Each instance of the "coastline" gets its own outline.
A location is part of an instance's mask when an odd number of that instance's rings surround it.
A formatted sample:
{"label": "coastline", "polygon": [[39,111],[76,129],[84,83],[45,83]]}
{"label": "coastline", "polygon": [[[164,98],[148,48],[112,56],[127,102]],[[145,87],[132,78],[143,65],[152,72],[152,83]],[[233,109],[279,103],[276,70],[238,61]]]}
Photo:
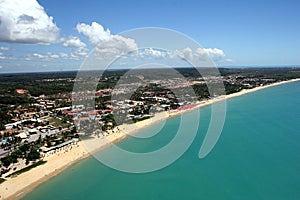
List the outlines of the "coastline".
{"label": "coastline", "polygon": [[116,131],[105,137],[105,139],[99,138],[92,139],[79,142],[73,149],[63,153],[58,153],[45,158],[47,162],[43,165],[34,168],[29,171],[9,179],[0,185],[0,200],[5,199],[15,199],[21,197],[32,190],[41,183],[58,174],[73,164],[108,146],[113,143],[118,141],[124,138],[128,135],[133,134],[142,129],[157,123],[193,110],[210,105],[217,102],[236,97],[271,87],[291,82],[300,81],[300,78],[279,82],[268,85],[258,87],[251,89],[243,90],[239,92],[204,101],[203,101],[188,109],[177,111],[171,113],[165,112],[158,113],[153,117],[149,119],[141,121],[137,123],[128,125],[129,124],[121,125],[118,127],[120,131]]}

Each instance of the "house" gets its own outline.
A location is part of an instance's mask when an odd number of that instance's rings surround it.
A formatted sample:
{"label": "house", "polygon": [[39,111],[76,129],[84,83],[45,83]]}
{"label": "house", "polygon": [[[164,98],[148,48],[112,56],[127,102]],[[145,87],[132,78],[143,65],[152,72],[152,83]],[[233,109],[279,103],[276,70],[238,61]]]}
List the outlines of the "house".
{"label": "house", "polygon": [[17,121],[17,122],[6,124],[5,127],[7,129],[13,129],[13,127],[15,127],[21,124],[23,122],[21,121]]}
{"label": "house", "polygon": [[20,137],[22,139],[27,139],[28,137],[26,133],[24,132],[22,132],[17,135],[16,136],[16,137]]}

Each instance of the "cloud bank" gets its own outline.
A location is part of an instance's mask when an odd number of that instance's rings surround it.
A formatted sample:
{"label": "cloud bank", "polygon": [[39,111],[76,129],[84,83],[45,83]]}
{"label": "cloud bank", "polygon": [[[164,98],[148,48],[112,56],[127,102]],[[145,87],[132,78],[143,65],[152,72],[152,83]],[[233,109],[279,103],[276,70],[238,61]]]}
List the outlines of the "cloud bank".
{"label": "cloud bank", "polygon": [[94,54],[97,59],[110,59],[119,56],[127,54],[130,52],[134,52],[135,59],[161,59],[170,60],[179,57],[184,60],[197,64],[209,63],[212,61],[217,62],[221,62],[225,60],[225,55],[222,49],[214,48],[202,48],[192,49],[188,47],[181,49],[174,50],[168,51],[162,51],[155,49],[151,48],[143,49],[138,49],[138,45],[135,40],[130,38],[126,38],[120,35],[112,35],[109,29],[104,30],[104,27],[96,22],[92,22],[90,25],[82,23],[76,25],[78,32],[82,34],[88,38],[90,43],[96,48]]}

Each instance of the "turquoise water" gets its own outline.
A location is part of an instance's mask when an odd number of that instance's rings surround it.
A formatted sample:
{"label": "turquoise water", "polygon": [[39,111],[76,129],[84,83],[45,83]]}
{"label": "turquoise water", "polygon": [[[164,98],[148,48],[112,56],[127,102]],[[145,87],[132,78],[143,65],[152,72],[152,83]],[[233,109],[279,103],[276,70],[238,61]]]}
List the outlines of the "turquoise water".
{"label": "turquoise water", "polygon": [[[210,118],[210,107],[201,109],[200,128],[194,141],[186,153],[173,164],[161,170],[145,174],[130,174],[117,171],[104,166],[92,157],[84,160],[74,165],[55,177],[37,187],[34,191],[25,196],[22,200],[45,200],[62,199],[67,200],[110,199],[153,200],[178,199],[270,199],[300,199],[300,82],[295,82],[274,87],[231,99],[227,103],[228,108],[226,122],[221,137],[212,152],[202,160],[198,159],[198,155]],[[130,151],[145,152],[157,149],[165,145],[173,138],[180,118],[169,119],[162,132],[151,139],[142,140],[142,139],[127,138],[117,144],[121,147]],[[105,150],[109,155],[109,147]],[[191,117],[190,123],[195,123]],[[150,128],[143,131],[151,131]]]}

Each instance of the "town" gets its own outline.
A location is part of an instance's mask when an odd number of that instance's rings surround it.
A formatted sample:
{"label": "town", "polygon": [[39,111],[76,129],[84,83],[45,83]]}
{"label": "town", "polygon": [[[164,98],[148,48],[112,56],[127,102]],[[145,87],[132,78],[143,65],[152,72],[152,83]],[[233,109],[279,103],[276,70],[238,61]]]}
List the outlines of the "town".
{"label": "town", "polygon": [[[67,151],[72,148],[76,148],[77,142],[96,134],[101,137],[109,135],[118,125],[134,123],[150,118],[156,113],[166,111],[170,112],[190,108],[200,102],[217,97],[222,94],[210,94],[207,84],[223,83],[225,90],[223,96],[240,91],[300,77],[300,68],[265,68],[258,71],[254,68],[250,69],[220,69],[221,76],[211,75],[205,79],[194,69],[177,69],[183,77],[170,77],[159,79],[151,77],[152,72],[148,77],[141,75],[140,71],[130,75],[126,75],[124,70],[105,72],[99,82],[96,91],[84,91],[84,94],[73,90],[76,72],[71,72],[32,74],[2,74],[0,81],[0,160],[0,176],[3,181],[8,178],[43,163],[43,158],[60,151]],[[80,98],[84,99],[90,95],[95,105],[90,107],[73,101]],[[127,83],[118,84],[120,77],[132,80]],[[94,127],[90,122],[91,118],[98,123]],[[188,89],[192,89],[192,93],[187,93]],[[159,69],[151,69],[157,72]]]}

